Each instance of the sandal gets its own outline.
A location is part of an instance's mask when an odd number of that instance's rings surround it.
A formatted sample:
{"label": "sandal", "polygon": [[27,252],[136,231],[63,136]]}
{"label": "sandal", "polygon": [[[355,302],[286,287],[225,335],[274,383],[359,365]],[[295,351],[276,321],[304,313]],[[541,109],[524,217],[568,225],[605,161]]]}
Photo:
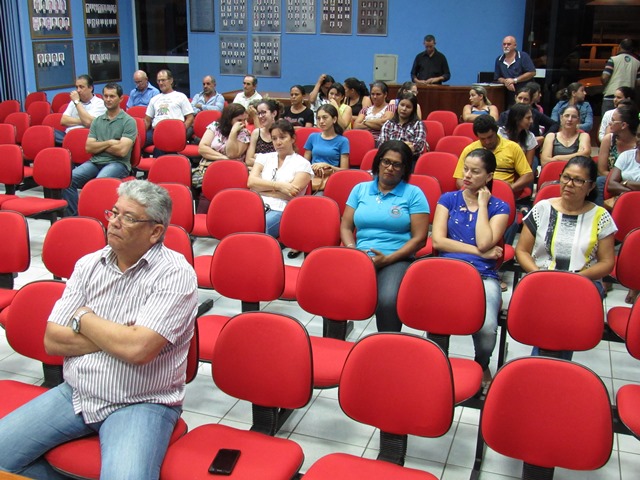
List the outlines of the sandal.
{"label": "sandal", "polygon": [[502,292],[506,292],[508,290],[508,286],[505,281],[500,281],[500,287]]}
{"label": "sandal", "polygon": [[298,257],[301,253],[301,251],[293,250],[292,250],[288,252],[287,257],[290,259],[294,259]]}
{"label": "sandal", "polygon": [[635,302],[639,292],[638,290],[634,290],[630,289],[627,294],[624,301],[627,304],[633,305]]}

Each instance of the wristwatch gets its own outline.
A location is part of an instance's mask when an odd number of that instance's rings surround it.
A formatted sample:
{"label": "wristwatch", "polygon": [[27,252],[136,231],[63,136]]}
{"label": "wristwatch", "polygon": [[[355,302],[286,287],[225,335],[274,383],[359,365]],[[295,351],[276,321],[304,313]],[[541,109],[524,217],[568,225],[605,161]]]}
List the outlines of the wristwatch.
{"label": "wristwatch", "polygon": [[76,105],[77,106],[80,102],[81,101],[77,100],[73,102],[75,106]]}
{"label": "wristwatch", "polygon": [[81,318],[86,314],[91,312],[91,310],[87,309],[82,309],[78,311],[77,311],[75,315],[72,317],[71,326],[72,330],[76,333],[80,333],[81,323]]}

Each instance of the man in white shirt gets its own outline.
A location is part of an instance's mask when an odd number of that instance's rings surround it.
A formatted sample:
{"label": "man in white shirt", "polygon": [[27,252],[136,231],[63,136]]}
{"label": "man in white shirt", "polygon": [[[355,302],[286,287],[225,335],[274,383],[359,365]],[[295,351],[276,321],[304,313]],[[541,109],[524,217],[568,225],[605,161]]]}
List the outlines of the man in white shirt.
{"label": "man in white shirt", "polygon": [[186,137],[188,140],[192,135],[193,131],[192,126],[194,118],[194,113],[193,108],[186,95],[173,89],[174,79],[170,70],[166,69],[159,71],[157,75],[157,82],[161,93],[152,98],[146,111],[145,122],[147,133],[145,146],[153,144],[153,130],[162,120],[171,119],[178,119],[183,121],[185,125]]}
{"label": "man in white shirt", "polygon": [[61,145],[65,135],[69,131],[75,128],[89,128],[94,118],[106,112],[106,107],[102,99],[94,95],[93,78],[86,73],[77,77],[75,84],[76,89],[70,93],[70,102],[65,111],[60,121],[61,125],[67,127],[64,132],[57,130],[54,131],[57,145]]}
{"label": "man in white shirt", "polygon": [[262,99],[261,94],[256,91],[258,81],[256,77],[252,75],[248,75],[244,77],[243,84],[243,92],[239,92],[234,99],[232,103],[237,103],[243,105],[247,111],[250,123],[257,124],[256,120],[257,118],[257,112],[255,108],[249,104],[254,101]]}

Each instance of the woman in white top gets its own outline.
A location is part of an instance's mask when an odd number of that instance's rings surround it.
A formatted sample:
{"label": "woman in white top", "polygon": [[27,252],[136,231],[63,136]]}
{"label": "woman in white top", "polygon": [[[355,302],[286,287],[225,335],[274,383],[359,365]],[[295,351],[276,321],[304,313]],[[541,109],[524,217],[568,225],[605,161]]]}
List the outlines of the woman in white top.
{"label": "woman in white top", "polygon": [[363,108],[354,123],[353,129],[365,129],[371,132],[374,138],[377,142],[381,129],[385,122],[393,117],[393,113],[388,107],[387,99],[388,87],[384,82],[378,81],[372,85],[370,96],[373,104],[368,108]]}
{"label": "woman in white top", "polygon": [[500,127],[498,133],[501,137],[518,143],[524,152],[530,166],[533,165],[535,150],[537,147],[537,141],[535,136],[529,129],[533,121],[533,117],[531,108],[529,104],[515,103],[509,110],[506,123],[504,127]]}
{"label": "woman in white top", "polygon": [[285,120],[277,120],[270,129],[271,138],[276,152],[256,155],[255,163],[248,179],[248,188],[260,193],[265,204],[266,216],[266,233],[277,238],[279,234],[280,219],[288,201],[295,197],[304,195],[307,187],[314,175],[309,161],[295,152],[295,131],[293,125]]}

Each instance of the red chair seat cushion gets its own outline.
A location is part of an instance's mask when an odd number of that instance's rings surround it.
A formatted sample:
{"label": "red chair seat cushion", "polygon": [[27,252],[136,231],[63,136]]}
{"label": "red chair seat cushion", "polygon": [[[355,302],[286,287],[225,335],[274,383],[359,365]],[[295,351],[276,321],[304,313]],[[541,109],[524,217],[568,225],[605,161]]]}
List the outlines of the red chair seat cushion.
{"label": "red chair seat cushion", "polygon": [[168,480],[210,480],[214,477],[208,473],[208,468],[219,449],[240,449],[241,454],[233,472],[233,478],[241,480],[271,480],[293,478],[302,465],[304,457],[301,447],[291,440],[268,436],[257,432],[241,430],[216,423],[215,425],[204,425],[196,428],[183,437],[169,448],[161,470],[161,478]]}
{"label": "red chair seat cushion", "polygon": [[4,380],[0,382],[0,391],[2,392],[2,396],[0,400],[0,419],[48,390],[44,387],[11,380]]}
{"label": "red chair seat cushion", "polygon": [[503,263],[511,261],[515,258],[515,250],[513,246],[509,244],[505,244],[504,246]]}
{"label": "red chair seat cushion", "polygon": [[198,237],[209,237],[211,236],[208,230],[207,225],[207,221],[206,214],[195,214],[194,219],[194,223],[191,234]]}
{"label": "red chair seat cushion", "polygon": [[428,236],[425,246],[418,251],[414,257],[419,258],[432,255],[433,251],[432,238]]}
{"label": "red chair seat cushion", "polygon": [[17,195],[1,194],[0,195],[0,205],[7,201],[12,200],[18,199],[19,198]]}
{"label": "red chair seat cushion", "polygon": [[[155,158],[151,157],[141,157],[140,161],[136,167],[137,170],[142,171],[148,171],[152,168],[151,167],[155,161]],[[146,147],[148,148],[144,150],[146,152],[150,154],[153,152],[153,146],[150,147]],[[151,151],[147,152],[147,149],[151,149]]]}
{"label": "red chair seat cushion", "polygon": [[481,386],[483,372],[479,364],[472,360],[461,358],[450,358],[450,362],[454,381],[455,403],[458,404],[470,398],[478,392]]}
{"label": "red chair seat cushion", "polygon": [[618,391],[616,399],[616,402],[620,419],[632,432],[636,436],[640,436],[640,385],[623,385]]}
{"label": "red chair seat cushion", "polygon": [[407,468],[384,461],[373,460],[340,453],[335,453],[321,458],[313,464],[304,476],[305,480],[317,480],[321,479],[342,480],[385,480],[390,479],[405,480],[433,480],[438,478],[433,475],[424,471]]}
{"label": "red chair seat cushion", "polygon": [[329,338],[311,336],[310,339],[312,347],[313,358],[314,384],[314,388],[325,388],[334,387],[338,385],[344,364],[354,344],[350,342]]}
{"label": "red chair seat cushion", "polygon": [[[0,310],[3,310],[10,305],[18,290],[4,289],[0,288]],[[4,324],[0,318],[0,322],[3,326]]]}
{"label": "red chair seat cushion", "polygon": [[[98,435],[91,435],[58,446],[46,453],[45,457],[48,462],[58,470],[81,478],[98,480],[100,477],[101,461],[100,450],[100,443]],[[170,445],[174,443],[187,432],[187,426],[183,419],[179,417],[169,442]]]}
{"label": "red chair seat cushion", "polygon": [[213,351],[222,327],[226,324],[230,317],[219,315],[205,315],[197,319],[199,347],[199,357],[201,361],[212,362]]}
{"label": "red chair seat cushion", "polygon": [[610,309],[607,314],[607,322],[612,331],[622,339],[624,340],[626,337],[627,326],[631,312],[631,308],[629,307],[617,306]]}
{"label": "red chair seat cushion", "polygon": [[292,301],[296,300],[296,292],[298,276],[300,272],[300,267],[296,266],[289,265],[285,265],[285,285],[283,294],[281,299],[286,300]]}
{"label": "red chair seat cushion", "polygon": [[21,213],[25,216],[29,216],[41,213],[50,212],[66,208],[68,203],[64,200],[43,198],[33,198],[23,197],[13,200],[9,200],[1,204],[3,210],[12,210]]}
{"label": "red chair seat cushion", "polygon": [[210,255],[202,255],[194,258],[194,268],[196,272],[197,276],[197,282],[199,288],[213,289],[213,286],[210,277],[211,262],[212,256]]}
{"label": "red chair seat cushion", "polygon": [[201,156],[198,150],[199,146],[197,145],[196,145],[188,144],[182,151],[178,152],[181,155],[192,158],[199,157]]}

